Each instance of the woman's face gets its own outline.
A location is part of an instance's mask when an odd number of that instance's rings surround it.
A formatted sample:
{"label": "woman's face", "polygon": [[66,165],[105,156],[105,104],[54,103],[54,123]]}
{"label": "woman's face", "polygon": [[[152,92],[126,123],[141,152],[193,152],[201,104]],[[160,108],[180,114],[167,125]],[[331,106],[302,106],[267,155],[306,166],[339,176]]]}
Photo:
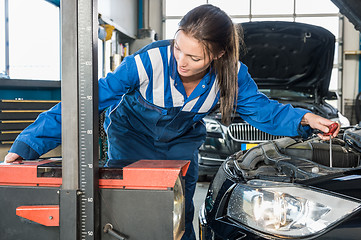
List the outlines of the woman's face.
{"label": "woman's face", "polygon": [[209,66],[211,62],[210,58],[206,55],[204,49],[204,45],[200,42],[194,38],[186,34],[181,30],[177,32],[175,37],[174,50],[174,55],[177,62],[177,69],[180,76],[187,77],[191,77],[199,74],[200,75],[204,74],[206,70]]}

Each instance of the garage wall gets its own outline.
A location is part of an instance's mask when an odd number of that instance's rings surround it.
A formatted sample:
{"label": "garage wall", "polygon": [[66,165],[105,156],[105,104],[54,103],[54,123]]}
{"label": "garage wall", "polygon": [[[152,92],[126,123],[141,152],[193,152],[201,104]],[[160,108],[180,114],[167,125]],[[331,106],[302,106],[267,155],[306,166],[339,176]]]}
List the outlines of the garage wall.
{"label": "garage wall", "polygon": [[163,11],[163,7],[162,0],[150,0],[149,3],[150,14],[149,23],[151,29],[155,30],[155,31],[158,35],[159,39],[161,39],[163,35],[163,27],[162,23]]}
{"label": "garage wall", "polygon": [[[343,63],[342,78],[343,80],[341,84],[342,98],[342,106],[339,108],[344,115],[349,118],[352,124],[356,124],[356,120],[354,108],[354,101],[359,91],[359,55],[347,55],[343,54]],[[354,29],[354,27],[345,16],[344,25],[344,51],[354,51],[359,50],[360,33]]]}

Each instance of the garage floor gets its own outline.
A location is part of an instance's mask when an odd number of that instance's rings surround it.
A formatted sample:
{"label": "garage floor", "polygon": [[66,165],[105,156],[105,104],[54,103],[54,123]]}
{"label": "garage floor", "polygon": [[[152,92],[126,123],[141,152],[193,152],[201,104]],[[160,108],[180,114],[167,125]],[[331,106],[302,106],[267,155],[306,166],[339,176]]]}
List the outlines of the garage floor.
{"label": "garage floor", "polygon": [[195,230],[197,239],[199,239],[198,222],[198,215],[200,207],[203,203],[209,186],[209,182],[198,182],[197,184],[195,193],[194,198],[195,211],[193,223],[194,229]]}

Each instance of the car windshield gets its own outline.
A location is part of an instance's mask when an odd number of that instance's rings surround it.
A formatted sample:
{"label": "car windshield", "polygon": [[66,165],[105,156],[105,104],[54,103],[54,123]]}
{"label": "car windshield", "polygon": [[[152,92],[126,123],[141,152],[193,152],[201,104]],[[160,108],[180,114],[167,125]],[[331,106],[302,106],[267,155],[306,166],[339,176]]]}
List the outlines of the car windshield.
{"label": "car windshield", "polygon": [[291,90],[287,90],[281,89],[283,90],[277,89],[259,89],[259,91],[263,93],[268,97],[274,99],[313,99],[314,97],[314,95],[313,94],[297,91]]}

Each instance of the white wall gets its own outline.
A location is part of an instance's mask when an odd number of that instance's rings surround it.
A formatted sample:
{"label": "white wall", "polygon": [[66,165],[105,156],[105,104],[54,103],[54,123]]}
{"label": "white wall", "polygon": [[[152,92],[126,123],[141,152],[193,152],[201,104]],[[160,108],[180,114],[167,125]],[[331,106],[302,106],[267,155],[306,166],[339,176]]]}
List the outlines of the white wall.
{"label": "white wall", "polygon": [[[348,111],[347,108],[354,105],[354,100],[359,91],[359,55],[347,55],[343,54],[343,71],[342,78],[343,76],[342,89],[342,102],[341,111],[344,113]],[[359,50],[359,44],[360,38],[359,40],[360,33],[354,29],[354,25],[350,23],[345,16],[344,27],[344,51],[355,51]]]}
{"label": "white wall", "polygon": [[163,35],[163,28],[162,21],[163,15],[162,9],[163,7],[162,0],[150,0],[149,3],[150,14],[149,21],[149,25],[151,29],[156,30],[154,31],[158,34],[158,38],[161,39]]}

